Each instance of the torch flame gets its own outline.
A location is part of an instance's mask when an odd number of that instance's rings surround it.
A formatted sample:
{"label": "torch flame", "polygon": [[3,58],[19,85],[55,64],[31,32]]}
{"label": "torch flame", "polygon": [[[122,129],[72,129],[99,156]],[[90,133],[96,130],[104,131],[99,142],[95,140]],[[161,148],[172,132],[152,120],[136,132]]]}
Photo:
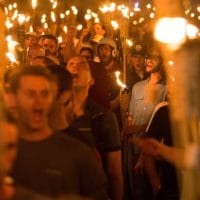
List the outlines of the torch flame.
{"label": "torch flame", "polygon": [[123,89],[127,88],[125,87],[127,86],[123,83],[122,82],[120,79],[120,71],[116,71],[115,73],[117,84]]}
{"label": "torch flame", "polygon": [[13,53],[9,52],[7,52],[6,55],[9,59],[11,63],[16,63],[17,61]]}
{"label": "torch flame", "polygon": [[37,6],[37,0],[32,0],[32,9],[35,9]]}

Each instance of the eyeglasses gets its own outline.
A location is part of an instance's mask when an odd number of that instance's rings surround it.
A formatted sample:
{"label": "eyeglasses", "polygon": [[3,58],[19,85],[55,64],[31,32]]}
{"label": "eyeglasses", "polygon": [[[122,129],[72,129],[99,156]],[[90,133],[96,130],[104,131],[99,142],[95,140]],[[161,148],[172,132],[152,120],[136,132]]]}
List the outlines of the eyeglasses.
{"label": "eyeglasses", "polygon": [[82,58],[91,59],[91,56],[89,56],[81,55]]}
{"label": "eyeglasses", "polygon": [[146,54],[145,59],[158,60],[162,59],[161,58],[160,56],[156,55],[147,55]]}

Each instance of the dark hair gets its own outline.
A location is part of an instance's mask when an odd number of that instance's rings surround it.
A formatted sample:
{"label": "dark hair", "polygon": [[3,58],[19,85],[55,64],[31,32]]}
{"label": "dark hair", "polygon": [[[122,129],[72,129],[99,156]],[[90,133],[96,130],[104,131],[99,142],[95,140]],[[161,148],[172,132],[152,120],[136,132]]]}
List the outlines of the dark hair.
{"label": "dark hair", "polygon": [[56,45],[58,45],[58,41],[56,37],[55,36],[51,34],[46,34],[48,35],[44,35],[42,41],[46,40],[44,39],[48,39],[52,40],[56,42]]}
{"label": "dark hair", "polygon": [[20,84],[20,81],[22,77],[27,76],[38,76],[43,77],[49,81],[53,81],[53,78],[51,74],[47,68],[39,66],[33,66],[27,65],[29,66],[26,66],[17,71],[13,76],[10,81],[10,88],[12,92],[16,93],[19,88]]}
{"label": "dark hair", "polygon": [[159,71],[163,81],[166,81],[166,73],[163,61],[163,56],[161,50],[158,46],[154,45],[154,46],[150,48],[147,50],[147,54],[146,56],[147,58],[153,56],[155,56],[159,58],[160,60]]}
{"label": "dark hair", "polygon": [[72,89],[72,77],[70,73],[65,69],[60,66],[52,66],[52,65],[47,67],[51,73],[55,78],[57,83],[58,90],[57,91],[57,97],[58,97],[65,91],[71,91]]}
{"label": "dark hair", "polygon": [[32,61],[36,59],[41,59],[43,62],[46,68],[47,67],[52,65],[55,66],[56,64],[53,60],[45,56],[37,56],[33,58]]}
{"label": "dark hair", "polygon": [[89,47],[82,47],[80,51],[80,55],[83,51],[88,51],[90,54],[93,60],[94,57],[94,53],[93,50]]}

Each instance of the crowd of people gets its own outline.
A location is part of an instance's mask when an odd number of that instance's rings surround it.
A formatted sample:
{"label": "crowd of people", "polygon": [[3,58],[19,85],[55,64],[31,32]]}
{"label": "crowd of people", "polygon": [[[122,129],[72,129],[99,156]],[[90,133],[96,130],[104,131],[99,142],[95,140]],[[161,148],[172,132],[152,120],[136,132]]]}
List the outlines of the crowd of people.
{"label": "crowd of people", "polygon": [[25,36],[26,52],[26,64],[9,68],[4,75],[4,89],[1,100],[3,104],[0,121],[0,199],[4,200],[17,199],[44,199],[50,200],[55,199],[136,200],[150,200],[156,199],[179,200],[179,189],[174,166],[166,161],[157,159],[148,149],[144,141],[137,138],[152,137],[146,143],[159,146],[161,141],[168,146],[173,146],[168,111],[168,94],[166,84],[166,76],[164,68],[162,55],[155,43],[152,47],[143,41],[135,41],[128,54],[127,77],[127,85],[130,95],[130,100],[126,126],[123,128],[120,105],[120,88],[116,82],[115,71],[122,71],[122,64],[118,60],[119,51],[115,40],[106,36],[106,32],[102,25],[98,23],[93,25],[92,33],[90,29],[84,29],[77,40],[76,35],[76,29],[73,27],[69,30],[63,43],[59,44],[57,38],[51,34],[38,36],[35,32],[27,32]]}

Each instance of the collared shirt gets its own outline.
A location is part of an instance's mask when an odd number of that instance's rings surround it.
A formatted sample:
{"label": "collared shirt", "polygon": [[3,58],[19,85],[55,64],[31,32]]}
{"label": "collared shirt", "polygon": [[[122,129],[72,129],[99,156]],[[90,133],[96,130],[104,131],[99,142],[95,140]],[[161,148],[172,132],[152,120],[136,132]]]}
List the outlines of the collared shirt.
{"label": "collared shirt", "polygon": [[149,79],[143,81],[141,81],[135,84],[132,89],[132,94],[130,102],[129,110],[129,114],[133,119],[133,125],[147,125],[150,119],[153,112],[154,107],[160,102],[165,100],[166,92],[166,88],[164,83],[162,82],[156,84],[155,87],[156,92],[154,98],[153,97],[152,101],[148,101],[147,92],[149,85]]}

